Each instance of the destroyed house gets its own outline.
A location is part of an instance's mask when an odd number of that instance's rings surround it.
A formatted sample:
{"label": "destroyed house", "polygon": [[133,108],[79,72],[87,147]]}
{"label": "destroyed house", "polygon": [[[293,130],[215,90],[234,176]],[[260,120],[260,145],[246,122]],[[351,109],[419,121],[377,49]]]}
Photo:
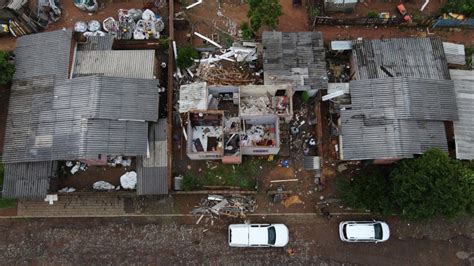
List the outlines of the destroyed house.
{"label": "destroyed house", "polygon": [[[233,86],[206,86],[206,83],[194,83],[187,85],[181,86],[180,103],[180,110],[187,114],[187,124],[185,134],[187,138],[187,154],[190,159],[199,160],[220,159],[225,163],[241,163],[243,155],[261,155],[278,154],[280,148],[279,127],[280,119],[291,119],[293,114],[292,105],[293,90],[290,85],[258,86],[254,85],[237,87]],[[188,95],[189,88],[198,88]],[[201,97],[204,94],[208,96]]]}
{"label": "destroyed house", "polygon": [[327,89],[327,85],[328,81],[326,68],[325,51],[322,32],[281,32],[273,31],[271,32],[263,32],[262,37],[262,41],[264,52],[263,57],[264,63],[263,67],[264,71],[264,85],[291,85],[294,91],[316,91],[322,89]]}
{"label": "destroyed house", "polygon": [[[68,79],[74,68],[70,68],[71,47],[75,47],[70,30],[62,30],[25,36],[17,39],[16,62],[17,69],[12,86],[2,160],[5,165],[5,175],[3,197],[12,198],[43,198],[48,192],[51,179],[56,176],[57,168],[56,161],[77,160],[99,163],[103,163],[109,155],[136,156],[148,156],[149,125],[158,121],[158,81],[150,78],[127,78],[95,73]],[[166,180],[166,176],[157,177]]]}

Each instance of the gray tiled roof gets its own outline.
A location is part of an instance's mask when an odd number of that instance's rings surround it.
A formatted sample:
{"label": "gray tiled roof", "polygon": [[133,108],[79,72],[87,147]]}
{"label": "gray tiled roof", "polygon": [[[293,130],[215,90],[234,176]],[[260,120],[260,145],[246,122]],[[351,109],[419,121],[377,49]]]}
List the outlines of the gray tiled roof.
{"label": "gray tiled roof", "polygon": [[16,71],[14,77],[15,80],[24,79],[40,76],[54,76],[58,78],[68,78],[70,57],[72,32],[69,30],[59,30],[57,31],[48,32],[26,35],[18,38],[16,42],[15,57],[15,61]]}
{"label": "gray tiled roof", "polygon": [[433,79],[450,79],[447,62],[442,43],[439,38],[397,38],[395,39],[369,40],[358,40],[353,42],[353,70],[355,74],[355,79],[359,80],[390,77],[387,71],[394,77],[400,76]]}
{"label": "gray tiled roof", "polygon": [[457,119],[458,117],[453,81],[449,80],[439,80],[403,77],[397,77],[395,78],[387,78],[350,81],[350,87],[352,106],[353,109],[367,109],[393,107],[399,119],[407,119],[451,121]]}
{"label": "gray tiled roof", "polygon": [[3,161],[7,163],[95,158],[100,154],[112,154],[133,156],[146,154],[147,128],[147,121],[156,121],[158,117],[158,100],[157,81],[97,76],[90,76],[54,82],[49,75],[28,80],[15,81],[12,87],[3,154]]}
{"label": "gray tiled roof", "polygon": [[264,85],[292,84],[295,90],[323,89],[327,89],[327,77],[325,55],[325,50],[323,40],[322,32],[263,32],[262,37],[262,43],[264,47]]}
{"label": "gray tiled roof", "polygon": [[167,175],[168,171],[167,162],[167,140],[166,130],[167,124],[166,119],[159,119],[158,123],[150,123],[150,127],[148,136],[149,142],[149,153],[150,157],[146,159],[146,156],[139,156],[137,159],[137,193],[140,195],[149,195],[168,194],[168,179]]}
{"label": "gray tiled roof", "polygon": [[37,162],[21,163],[5,164],[5,170],[2,197],[7,198],[20,198],[35,199],[44,198],[46,195],[50,186],[50,178],[56,175],[56,162],[46,161],[48,162]]}
{"label": "gray tiled roof", "polygon": [[397,117],[396,111],[392,108],[381,108],[379,109],[347,110],[341,110],[342,138],[341,151],[343,160],[383,159],[394,158],[411,158],[415,154],[420,154],[426,151],[427,149],[436,147],[441,149],[447,151],[447,141],[443,121],[404,120]]}
{"label": "gray tiled roof", "polygon": [[454,85],[456,93],[458,110],[459,110],[459,120],[454,122],[454,133],[456,148],[456,157],[459,159],[474,160],[474,71],[458,70],[450,70],[451,76],[454,81]]}
{"label": "gray tiled roof", "polygon": [[87,37],[87,41],[84,43],[78,43],[77,46],[77,51],[84,51],[105,50],[112,50],[113,43],[115,38],[111,35],[109,34],[105,36],[91,36]]}
{"label": "gray tiled roof", "polygon": [[155,50],[97,50],[95,51],[77,51],[73,72],[73,77],[97,74],[101,74],[106,76],[121,77],[147,79],[154,79],[155,55]]}

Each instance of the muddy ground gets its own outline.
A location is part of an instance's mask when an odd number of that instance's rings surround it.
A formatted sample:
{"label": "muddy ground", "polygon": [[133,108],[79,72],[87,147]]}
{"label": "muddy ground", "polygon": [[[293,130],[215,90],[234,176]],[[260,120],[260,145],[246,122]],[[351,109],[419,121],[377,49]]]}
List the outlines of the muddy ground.
{"label": "muddy ground", "polygon": [[474,263],[474,243],[471,235],[446,234],[444,228],[427,229],[442,232],[442,235],[432,234],[424,234],[424,238],[419,238],[420,232],[399,232],[398,227],[405,224],[391,224],[392,234],[388,242],[376,244],[348,244],[340,241],[338,235],[338,223],[342,218],[336,218],[330,221],[316,217],[296,217],[276,216],[274,217],[252,217],[251,222],[270,222],[287,224],[290,230],[290,245],[295,251],[294,256],[288,256],[286,248],[231,248],[227,246],[227,224],[240,221],[226,220],[212,226],[204,225],[194,225],[194,220],[186,217],[156,217],[89,219],[31,219],[0,220],[0,259],[3,264],[154,264],[162,265],[227,264],[259,265],[318,264],[341,265],[468,265]]}

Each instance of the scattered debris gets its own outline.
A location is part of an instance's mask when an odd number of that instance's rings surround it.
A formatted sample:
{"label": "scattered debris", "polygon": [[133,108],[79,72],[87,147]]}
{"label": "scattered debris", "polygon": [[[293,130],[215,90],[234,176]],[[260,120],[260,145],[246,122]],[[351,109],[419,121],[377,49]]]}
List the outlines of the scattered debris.
{"label": "scattered debris", "polygon": [[304,202],[300,200],[299,196],[297,195],[293,195],[295,196],[291,196],[285,199],[282,204],[287,208],[291,206],[291,205],[298,204],[304,204]]}
{"label": "scattered debris", "polygon": [[75,192],[76,190],[75,188],[71,187],[65,187],[57,191],[60,193],[68,193]]}
{"label": "scattered debris", "polygon": [[209,195],[207,198],[203,199],[198,207],[194,209],[191,213],[195,215],[210,215],[212,219],[216,217],[220,217],[222,215],[230,217],[236,217],[245,218],[248,213],[254,212],[257,206],[254,198],[249,196],[238,195],[234,195],[226,197],[219,195]]}

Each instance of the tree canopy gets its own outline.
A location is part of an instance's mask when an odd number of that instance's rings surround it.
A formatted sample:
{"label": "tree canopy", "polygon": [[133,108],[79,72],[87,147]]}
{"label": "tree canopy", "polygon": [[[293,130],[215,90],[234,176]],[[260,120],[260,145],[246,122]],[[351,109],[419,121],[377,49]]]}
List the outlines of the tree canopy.
{"label": "tree canopy", "polygon": [[15,72],[15,66],[8,61],[10,55],[6,52],[0,51],[0,84],[4,85],[5,84],[9,83],[12,79]]}
{"label": "tree canopy", "polygon": [[198,58],[199,55],[197,49],[196,51],[193,47],[187,46],[178,49],[177,62],[177,66],[182,69],[188,68],[188,67],[192,66],[193,62],[194,59]]}
{"label": "tree canopy", "polygon": [[395,213],[411,219],[428,219],[442,216],[450,218],[473,212],[474,198],[474,170],[457,160],[451,158],[444,152],[438,149],[431,149],[418,158],[404,160],[399,163],[387,174],[383,174],[382,171],[369,168],[351,181],[346,178],[340,177],[338,183],[341,199],[349,206],[360,209],[367,209],[385,214]]}
{"label": "tree canopy", "polygon": [[279,22],[279,18],[282,14],[282,7],[278,0],[246,0],[249,6],[249,10],[246,16],[249,18],[250,24],[245,23],[241,24],[241,30],[243,31],[244,37],[248,39],[249,35],[249,26],[254,36],[264,24],[274,29],[276,28]]}

